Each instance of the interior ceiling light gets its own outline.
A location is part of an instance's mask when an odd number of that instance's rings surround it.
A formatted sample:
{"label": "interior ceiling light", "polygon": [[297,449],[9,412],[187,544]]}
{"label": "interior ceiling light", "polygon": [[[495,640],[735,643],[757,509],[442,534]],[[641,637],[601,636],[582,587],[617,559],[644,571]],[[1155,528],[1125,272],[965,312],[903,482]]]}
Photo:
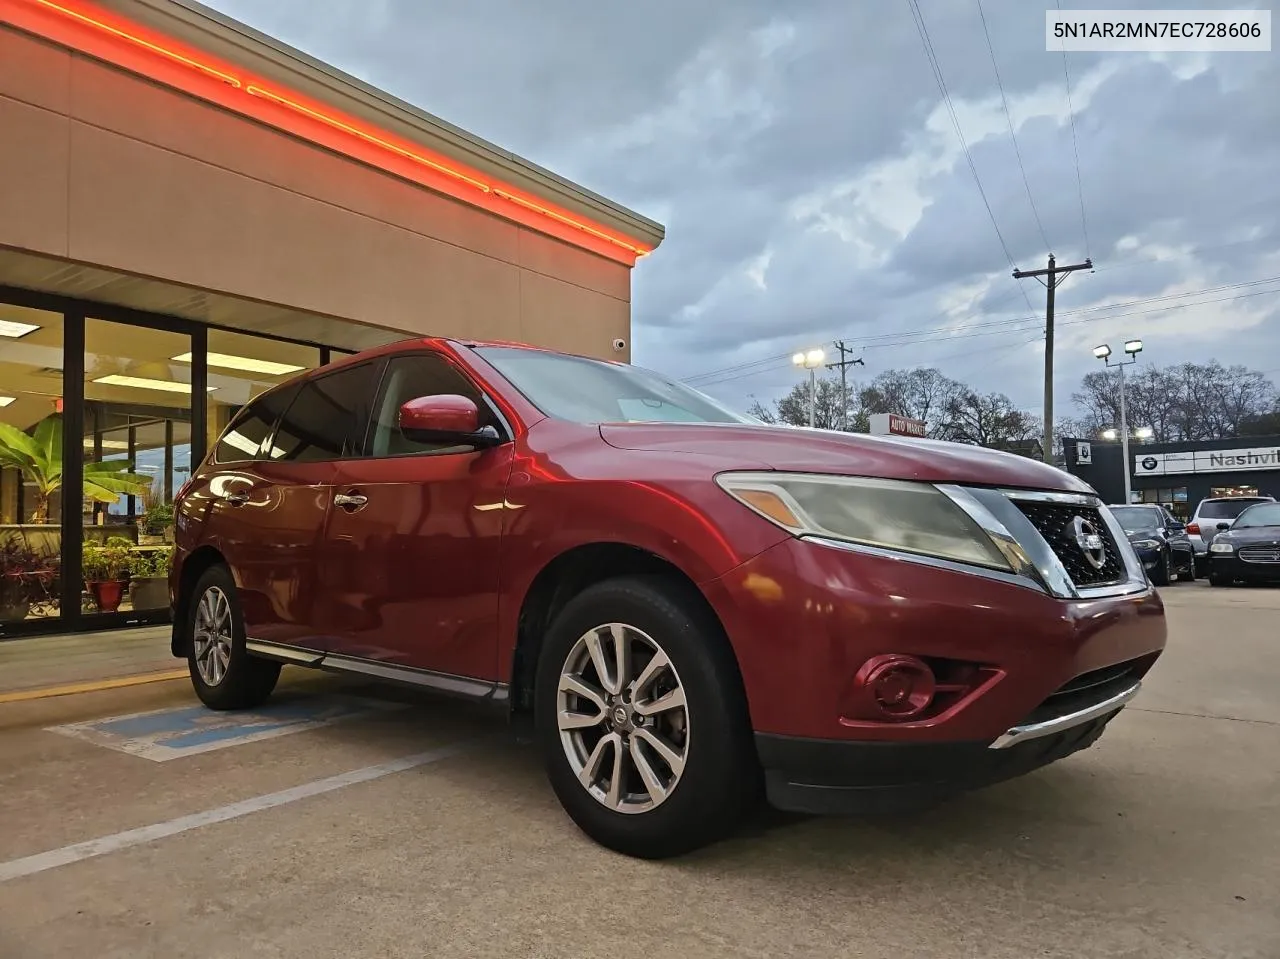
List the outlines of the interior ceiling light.
{"label": "interior ceiling light", "polygon": [[0,408],[6,407],[14,402],[16,398],[12,396],[0,396]]}
{"label": "interior ceiling light", "polygon": [[[93,379],[92,382],[103,385],[118,386],[190,394],[192,384],[119,374],[111,374]],[[212,392],[217,387],[207,387],[208,391]]]}
{"label": "interior ceiling light", "polygon": [[[306,367],[226,354],[207,352],[207,365],[211,367],[271,375],[285,375],[302,371]],[[172,357],[175,362],[193,363],[192,353],[188,352]]]}
{"label": "interior ceiling light", "polygon": [[5,320],[0,320],[0,336],[12,338],[19,338],[39,329],[38,325]]}
{"label": "interior ceiling light", "polygon": [[[442,157],[434,160],[426,149],[319,103],[309,104],[299,95],[290,96],[267,88],[235,66],[220,62],[203,51],[182,47],[177,41],[146,30],[94,6],[70,1],[33,0],[33,5],[110,38],[117,46],[123,44],[216,81],[221,94],[211,95],[192,88],[195,84],[176,82],[172,70],[151,78],[229,107],[323,146],[341,150],[354,158],[403,177],[404,165],[388,166],[391,156],[406,159],[446,179],[422,184],[492,211],[536,229],[541,222],[545,233],[573,242],[573,234],[583,234],[601,242],[579,244],[625,263],[652,253],[652,249],[608,232],[577,217],[519,194],[504,184],[488,182],[484,175]],[[247,106],[245,96],[268,103],[376,148],[375,152],[353,150],[354,144],[340,145],[330,137],[299,129],[297,121],[281,123],[281,111]],[[46,24],[26,24],[30,18],[16,17],[19,26],[33,27],[54,40],[75,48],[78,42],[65,34],[65,28],[51,31]],[[118,55],[110,61],[134,72],[145,72],[132,56],[127,63]],[[540,218],[533,223],[511,210],[514,206]],[[567,227],[568,231],[547,228],[547,221]]]}

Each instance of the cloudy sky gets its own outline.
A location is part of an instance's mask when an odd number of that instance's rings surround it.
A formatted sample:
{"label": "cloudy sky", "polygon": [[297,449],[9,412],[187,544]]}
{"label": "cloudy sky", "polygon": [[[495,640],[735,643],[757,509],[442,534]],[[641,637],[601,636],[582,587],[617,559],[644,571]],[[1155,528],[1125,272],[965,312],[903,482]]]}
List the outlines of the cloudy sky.
{"label": "cloudy sky", "polygon": [[[1062,54],[1045,50],[1044,2],[982,0],[991,49],[976,0],[918,0],[925,26],[992,215],[986,208],[941,94],[908,0],[431,0],[212,0],[227,13],[667,225],[667,240],[634,274],[634,361],[670,373],[738,405],[780,396],[798,380],[788,358],[793,351],[843,338],[866,359],[859,378],[896,366],[933,365],[981,390],[1002,390],[1030,411],[1041,410],[1043,289],[1034,280],[1014,281],[1010,266],[1038,269],[1051,249],[1064,264],[1092,257],[1097,271],[1070,276],[1058,291],[1057,397],[1061,415],[1098,342],[1144,338],[1143,363],[1215,359],[1280,373],[1280,53],[1151,55],[1071,53],[1068,61],[1075,144]],[[1213,7],[1211,0],[1125,0],[1123,8]],[[1024,182],[996,78],[998,70],[1026,175]],[[1258,0],[1235,0],[1223,7],[1271,6]],[[1098,0],[1062,6],[1106,7]]]}

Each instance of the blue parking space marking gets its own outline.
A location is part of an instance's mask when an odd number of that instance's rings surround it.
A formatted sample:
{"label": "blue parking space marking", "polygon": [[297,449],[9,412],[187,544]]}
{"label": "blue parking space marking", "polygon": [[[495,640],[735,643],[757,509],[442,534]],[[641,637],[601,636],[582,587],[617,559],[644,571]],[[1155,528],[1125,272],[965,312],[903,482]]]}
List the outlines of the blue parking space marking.
{"label": "blue parking space marking", "polygon": [[406,704],[359,697],[329,694],[304,696],[295,694],[289,697],[282,696],[256,710],[236,712],[215,712],[200,705],[157,710],[52,727],[48,731],[79,739],[156,762],[161,762],[376,715],[391,710],[406,708]]}

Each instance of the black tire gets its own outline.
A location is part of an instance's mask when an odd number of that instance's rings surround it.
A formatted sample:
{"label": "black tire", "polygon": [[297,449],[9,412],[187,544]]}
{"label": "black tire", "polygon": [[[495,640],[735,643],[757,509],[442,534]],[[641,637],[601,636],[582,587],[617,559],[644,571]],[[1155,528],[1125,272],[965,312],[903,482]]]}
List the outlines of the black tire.
{"label": "black tire", "polygon": [[1153,585],[1158,587],[1163,586],[1168,586],[1172,579],[1172,565],[1168,551],[1162,551],[1159,562],[1151,577]]}
{"label": "black tire", "polygon": [[1184,573],[1180,574],[1179,579],[1185,578],[1187,582],[1195,582],[1200,574],[1193,554],[1188,564]]}
{"label": "black tire", "polygon": [[[187,647],[189,672],[195,692],[204,705],[214,710],[234,710],[255,708],[267,700],[275,688],[281,669],[280,663],[251,656],[246,650],[243,617],[234,581],[227,567],[219,565],[208,569],[197,580],[188,604],[183,637]],[[210,683],[202,674],[197,658],[197,644],[195,640],[197,617],[201,615],[201,604],[207,595],[214,599],[213,591],[225,598],[229,611],[230,635],[230,652],[223,674]]]}
{"label": "black tire", "polygon": [[[554,620],[545,638],[537,666],[535,710],[537,737],[551,785],[568,815],[589,838],[619,853],[647,860],[679,856],[732,834],[762,796],[762,777],[755,751],[752,730],[737,665],[721,627],[683,583],[663,576],[628,576],[595,584],[574,597]],[[578,644],[590,631],[618,622],[639,631],[665,654],[675,671],[669,677],[684,690],[684,766],[665,798],[644,812],[620,812],[598,799],[579,781],[560,735],[557,700],[562,674],[584,647]],[[635,766],[628,766],[629,782],[641,788],[626,792],[654,798]],[[601,767],[613,775],[611,744]],[[602,737],[609,728],[600,724],[583,734]],[[599,711],[602,717],[614,713],[611,707]],[[619,741],[631,742],[624,731]],[[596,787],[607,793],[603,780]]]}
{"label": "black tire", "polygon": [[1216,587],[1226,587],[1232,585],[1231,581],[1226,577],[1211,572],[1208,577],[1211,586]]}

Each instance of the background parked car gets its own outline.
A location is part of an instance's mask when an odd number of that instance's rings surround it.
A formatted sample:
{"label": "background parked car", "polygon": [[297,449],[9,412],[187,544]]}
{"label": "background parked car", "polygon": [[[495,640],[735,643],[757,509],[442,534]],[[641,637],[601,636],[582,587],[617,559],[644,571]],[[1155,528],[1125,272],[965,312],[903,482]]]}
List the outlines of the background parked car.
{"label": "background parked car", "polygon": [[1274,502],[1274,497],[1267,495],[1249,497],[1207,498],[1200,501],[1186,529],[1196,555],[1199,570],[1202,574],[1208,571],[1209,544],[1218,531],[1217,524],[1221,522],[1232,522],[1247,507],[1260,503]]}
{"label": "background parked car", "polygon": [[1159,505],[1110,506],[1111,511],[1126,533],[1153,584],[1160,586],[1167,585],[1175,579],[1194,581],[1197,575],[1195,552],[1186,527]]}
{"label": "background parked car", "polygon": [[1280,581],[1280,503],[1268,502],[1253,504],[1240,513],[1227,530],[1218,532],[1210,543],[1210,583],[1216,586],[1230,585],[1237,581],[1255,582]]}

